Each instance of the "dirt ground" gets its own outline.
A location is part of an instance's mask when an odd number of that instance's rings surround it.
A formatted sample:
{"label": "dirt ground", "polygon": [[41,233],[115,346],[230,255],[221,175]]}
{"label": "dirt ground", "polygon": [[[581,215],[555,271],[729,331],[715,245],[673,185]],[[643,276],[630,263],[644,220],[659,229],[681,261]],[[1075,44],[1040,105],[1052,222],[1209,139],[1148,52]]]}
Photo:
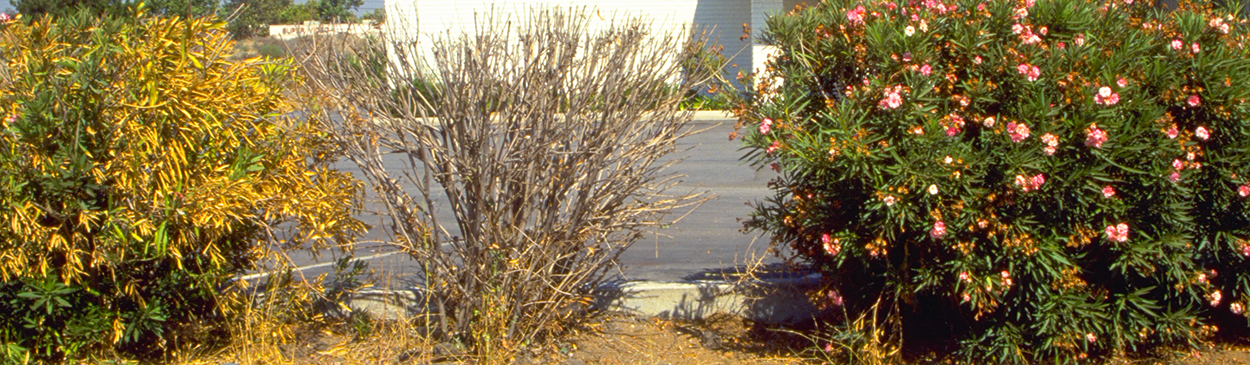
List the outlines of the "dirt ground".
{"label": "dirt ground", "polygon": [[[576,365],[581,364],[821,364],[826,362],[814,357],[811,340],[783,329],[762,327],[733,316],[722,316],[696,323],[686,323],[610,314],[595,324],[587,327],[591,330],[577,334],[567,341],[558,356],[549,355],[539,361],[530,361],[525,363],[562,364]],[[1198,365],[1219,365],[1250,364],[1250,341],[1238,343],[1213,343],[1210,348],[1190,353],[1174,352],[1141,358],[1114,358],[1108,362],[1115,365],[1159,364]],[[911,364],[936,364],[955,363],[949,360],[928,360],[944,356],[921,356],[924,360],[911,360]]]}
{"label": "dirt ground", "polygon": [[[826,362],[816,358],[811,341],[783,328],[767,328],[733,316],[720,316],[697,322],[683,322],[607,313],[575,331],[566,339],[544,347],[518,353],[507,359],[467,359],[452,345],[427,343],[394,330],[375,330],[363,336],[348,329],[308,331],[295,342],[281,346],[276,356],[248,357],[261,354],[222,354],[191,363],[214,365],[228,363],[246,364],[275,363],[310,364],[558,364],[572,365],[595,364],[821,364]],[[1250,342],[1240,341],[1236,343],[1215,343],[1211,348],[1191,353],[1175,352],[1140,358],[1114,358],[1107,363],[1117,365],[1160,364],[1202,365],[1250,364]],[[910,360],[910,364],[948,364],[951,360],[931,360],[944,357],[939,354],[920,356],[921,360]]]}
{"label": "dirt ground", "polygon": [[[785,364],[804,363],[803,359],[793,356],[793,348],[805,341],[798,337],[766,333],[764,329],[752,326],[749,322],[733,316],[720,316],[696,323],[686,323],[649,318],[641,318],[624,315],[609,315],[559,345],[559,351],[550,353],[533,363],[598,364]],[[775,341],[758,341],[762,336],[770,337]]]}

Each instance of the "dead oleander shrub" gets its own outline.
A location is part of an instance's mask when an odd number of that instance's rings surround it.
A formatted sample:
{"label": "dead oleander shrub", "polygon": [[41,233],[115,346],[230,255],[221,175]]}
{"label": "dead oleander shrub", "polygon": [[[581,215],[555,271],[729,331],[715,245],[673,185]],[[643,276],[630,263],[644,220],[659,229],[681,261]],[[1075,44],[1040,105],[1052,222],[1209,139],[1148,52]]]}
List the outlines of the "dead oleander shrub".
{"label": "dead oleander shrub", "polygon": [[[685,32],[665,34],[645,21],[632,19],[592,31],[593,12],[536,9],[531,18],[510,22],[496,14],[479,17],[475,34],[447,35],[432,42],[432,58],[421,58],[417,44],[401,39],[383,39],[379,42],[324,42],[305,59],[303,70],[309,74],[310,113],[323,120],[381,200],[396,245],[421,262],[430,316],[424,317],[444,340],[460,341],[478,354],[496,354],[559,334],[577,322],[593,290],[608,277],[621,254],[649,228],[661,224],[671,210],[691,207],[705,199],[695,192],[669,193],[678,176],[664,172],[678,139],[690,133],[691,112],[679,110],[684,92],[706,80],[707,73],[693,72],[681,62],[707,50],[706,39]],[[454,222],[439,222],[433,210],[440,206],[454,212]],[[403,169],[389,169],[383,160],[402,162]],[[379,46],[389,47],[389,63],[378,50]]]}

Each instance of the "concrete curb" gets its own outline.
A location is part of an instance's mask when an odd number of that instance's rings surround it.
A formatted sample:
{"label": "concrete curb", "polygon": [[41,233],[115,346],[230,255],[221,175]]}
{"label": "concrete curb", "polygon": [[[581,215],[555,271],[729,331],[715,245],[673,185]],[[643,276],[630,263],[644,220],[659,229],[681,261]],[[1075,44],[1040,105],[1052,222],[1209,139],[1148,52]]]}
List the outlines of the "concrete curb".
{"label": "concrete curb", "polygon": [[694,112],[693,121],[721,120],[730,119],[736,119],[733,114],[726,110],[700,110]]}
{"label": "concrete curb", "polygon": [[[736,119],[733,114],[726,110],[698,110],[693,112],[693,115],[691,121],[693,122],[725,120],[732,120]],[[437,117],[431,117],[425,122],[430,125],[434,125],[437,121]],[[385,122],[382,118],[373,118],[372,121],[376,124],[381,124]]]}
{"label": "concrete curb", "polygon": [[[723,281],[694,281],[664,282],[644,281],[611,283],[601,286],[594,303],[595,308],[641,316],[691,320],[699,320],[718,314],[728,314],[763,323],[778,324],[790,324],[803,322],[818,316],[820,311],[805,294],[816,288],[821,280],[820,274],[816,273],[801,277],[755,280],[740,285]],[[398,319],[416,315],[424,312],[418,305],[419,290],[374,290],[360,292],[348,300],[347,306],[355,311],[361,311],[377,318]]]}

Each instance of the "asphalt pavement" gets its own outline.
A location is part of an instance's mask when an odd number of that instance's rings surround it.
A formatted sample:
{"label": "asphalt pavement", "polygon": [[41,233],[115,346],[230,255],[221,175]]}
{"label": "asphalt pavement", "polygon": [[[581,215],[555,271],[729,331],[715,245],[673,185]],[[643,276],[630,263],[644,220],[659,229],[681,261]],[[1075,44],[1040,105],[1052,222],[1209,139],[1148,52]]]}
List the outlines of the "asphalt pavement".
{"label": "asphalt pavement", "polygon": [[[743,264],[753,257],[763,257],[768,247],[767,236],[759,236],[757,232],[743,233],[741,220],[747,218],[752,210],[746,203],[761,200],[770,195],[766,183],[776,175],[770,170],[757,170],[740,161],[740,141],[727,139],[735,122],[720,112],[698,112],[690,127],[703,131],[679,141],[678,149],[685,158],[669,170],[686,176],[670,192],[681,192],[692,189],[709,191],[714,197],[676,223],[660,228],[635,244],[621,256],[621,278],[627,280],[678,281],[710,271],[721,270]],[[374,227],[356,246],[354,256],[366,260],[391,286],[408,284],[416,278],[416,263],[384,242],[389,238],[382,227],[385,221],[378,213],[365,213],[358,217]],[[335,256],[327,254],[317,258],[297,253],[291,257],[296,265],[304,268],[305,275],[315,275],[329,271]],[[447,209],[435,210],[445,225],[455,225]],[[348,161],[335,166],[358,175],[360,170]],[[387,168],[394,171],[403,167],[398,159],[387,162]],[[373,210],[378,208],[377,204],[366,204],[366,209]],[[685,212],[674,212],[670,217],[675,218]]]}

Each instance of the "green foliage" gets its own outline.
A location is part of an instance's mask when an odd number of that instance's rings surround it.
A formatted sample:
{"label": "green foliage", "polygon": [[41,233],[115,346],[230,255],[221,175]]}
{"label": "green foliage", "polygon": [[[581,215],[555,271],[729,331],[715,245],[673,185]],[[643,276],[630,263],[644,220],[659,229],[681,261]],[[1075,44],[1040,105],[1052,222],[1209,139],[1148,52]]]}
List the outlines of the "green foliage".
{"label": "green foliage", "polygon": [[353,22],[357,20],[353,11],[363,5],[363,0],[317,0],[318,15],[322,21],[337,22]]}
{"label": "green foliage", "polygon": [[100,16],[84,11],[72,17],[0,24],[0,58],[8,60],[0,79],[0,219],[0,329],[1,359],[32,359],[48,363],[93,355],[160,356],[180,346],[221,338],[226,320],[234,318],[245,305],[243,292],[234,289],[236,275],[253,269],[271,247],[327,247],[331,240],[344,241],[363,226],[351,217],[359,187],[350,175],[326,169],[323,162],[333,151],[320,131],[301,121],[281,116],[290,110],[282,94],[292,79],[290,64],[225,60],[232,43],[214,18],[182,19],[151,17],[140,9],[123,16]]}
{"label": "green foliage", "polygon": [[[991,363],[1066,362],[1163,345],[1193,345],[1215,330],[1244,334],[1250,284],[1250,220],[1246,208],[1250,187],[1250,54],[1244,47],[1250,28],[1243,19],[1206,4],[1182,2],[1176,11],[1165,11],[1141,2],[1071,0],[870,2],[833,0],[770,19],[762,38],[780,49],[763,74],[752,76],[755,88],[740,94],[738,111],[750,162],[777,169],[776,196],[760,204],[747,226],[773,234],[773,244],[814,264],[831,280],[829,295],[853,314],[865,311],[881,296],[900,309],[906,338],[915,338],[922,329],[946,328],[970,361]],[[916,322],[948,321],[930,328]]]}
{"label": "green foliage", "polygon": [[[296,23],[293,18],[303,18],[299,15],[305,13],[297,10],[308,8],[300,5],[294,5],[291,0],[226,0],[222,6],[223,10],[234,14],[227,28],[236,40],[257,36],[268,36],[268,25],[275,24]],[[313,19],[310,17],[306,19],[299,19],[300,22]]]}
{"label": "green foliage", "polygon": [[366,20],[372,20],[378,23],[382,23],[386,21],[386,15],[385,8],[377,8],[370,12],[364,14],[360,16],[361,19]]}
{"label": "green foliage", "polygon": [[256,52],[261,56],[272,58],[278,58],[285,57],[285,51],[282,46],[278,44],[267,43],[263,43],[256,46]]}
{"label": "green foliage", "polygon": [[[226,12],[235,12],[236,9],[240,9],[232,20],[227,28],[233,35],[235,39],[264,36],[268,35],[268,26],[274,24],[298,24],[308,21],[340,22],[344,23],[359,22],[358,18],[354,15],[353,10],[362,4],[364,0],[309,0],[301,4],[295,4],[290,0],[227,0],[222,7]],[[369,14],[371,16],[386,16],[380,11]]]}
{"label": "green foliage", "polygon": [[[95,14],[102,14],[108,12],[119,13],[125,13],[127,8],[138,4],[141,1],[113,0],[13,0],[11,2],[19,12],[34,20],[45,14],[60,17],[71,16],[77,13],[80,9],[84,9]],[[213,14],[217,9],[217,0],[148,0],[143,2],[150,13],[173,16],[198,17]]]}
{"label": "green foliage", "polygon": [[86,9],[91,12],[99,14],[108,11],[115,11],[124,9],[127,4],[118,2],[113,0],[13,0],[11,2],[19,13],[23,14],[30,19],[37,19],[43,15],[62,16],[75,13],[80,9]]}

